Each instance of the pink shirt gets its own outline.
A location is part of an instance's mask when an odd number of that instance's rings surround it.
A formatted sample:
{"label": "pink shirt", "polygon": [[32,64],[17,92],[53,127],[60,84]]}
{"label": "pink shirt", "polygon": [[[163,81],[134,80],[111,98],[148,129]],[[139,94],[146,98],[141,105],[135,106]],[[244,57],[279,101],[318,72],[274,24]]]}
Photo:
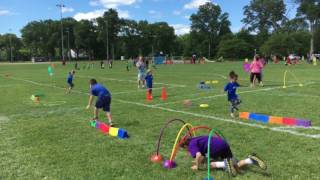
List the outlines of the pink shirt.
{"label": "pink shirt", "polygon": [[261,73],[263,68],[263,65],[261,61],[253,61],[250,66],[251,72],[252,73]]}

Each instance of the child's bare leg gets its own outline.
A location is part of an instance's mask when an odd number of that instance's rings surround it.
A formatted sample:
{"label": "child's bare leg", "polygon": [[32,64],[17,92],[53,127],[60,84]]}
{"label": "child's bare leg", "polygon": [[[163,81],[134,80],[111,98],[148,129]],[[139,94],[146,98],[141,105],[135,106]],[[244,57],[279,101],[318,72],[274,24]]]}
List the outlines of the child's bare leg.
{"label": "child's bare leg", "polygon": [[226,162],[223,161],[219,162],[211,162],[211,168],[214,169],[222,169],[226,168],[225,163]]}
{"label": "child's bare leg", "polygon": [[112,125],[112,116],[110,112],[106,112],[106,116],[108,120],[110,125]]}
{"label": "child's bare leg", "polygon": [[98,113],[99,109],[95,107],[94,110],[94,119],[98,120]]}

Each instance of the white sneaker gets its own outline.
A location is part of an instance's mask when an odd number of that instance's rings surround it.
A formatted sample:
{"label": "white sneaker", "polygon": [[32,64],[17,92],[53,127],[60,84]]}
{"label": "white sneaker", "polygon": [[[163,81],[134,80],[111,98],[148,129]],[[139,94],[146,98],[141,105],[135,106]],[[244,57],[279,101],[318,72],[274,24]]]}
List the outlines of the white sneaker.
{"label": "white sneaker", "polygon": [[262,82],[261,81],[260,85],[262,88],[264,86]]}
{"label": "white sneaker", "polygon": [[232,113],[229,115],[233,118],[235,118],[235,117],[234,113]]}

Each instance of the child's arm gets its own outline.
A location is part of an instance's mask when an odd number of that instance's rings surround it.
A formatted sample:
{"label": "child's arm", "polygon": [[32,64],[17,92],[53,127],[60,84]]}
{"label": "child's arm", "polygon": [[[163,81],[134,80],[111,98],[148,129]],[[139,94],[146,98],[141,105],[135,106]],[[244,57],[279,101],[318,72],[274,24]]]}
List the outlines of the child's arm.
{"label": "child's arm", "polygon": [[89,109],[91,107],[93,100],[93,95],[90,95],[89,97],[89,101],[87,106],[86,109]]}
{"label": "child's arm", "polygon": [[198,170],[200,165],[204,159],[204,158],[200,152],[197,152],[195,160],[195,165],[191,167],[193,170]]}

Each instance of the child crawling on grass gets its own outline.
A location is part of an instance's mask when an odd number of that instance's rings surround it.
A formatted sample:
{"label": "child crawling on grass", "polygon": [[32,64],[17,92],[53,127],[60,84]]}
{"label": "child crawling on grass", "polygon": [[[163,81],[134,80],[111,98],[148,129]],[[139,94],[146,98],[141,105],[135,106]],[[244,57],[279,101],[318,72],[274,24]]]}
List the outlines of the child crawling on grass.
{"label": "child crawling on grass", "polygon": [[233,71],[232,70],[229,74],[229,76],[230,82],[225,86],[224,91],[227,92],[228,96],[228,100],[230,103],[230,110],[231,114],[230,114],[233,119],[235,117],[234,112],[235,114],[235,111],[239,110],[238,107],[241,103],[241,101],[236,93],[237,88],[240,87],[240,86],[237,81],[238,79],[238,75]]}
{"label": "child crawling on grass", "polygon": [[[210,147],[211,168],[218,169],[223,169],[227,171],[231,176],[236,176],[239,171],[243,168],[249,165],[255,165],[259,167],[264,170],[266,170],[267,166],[265,162],[255,154],[248,155],[246,159],[238,161],[235,158],[227,141],[220,137],[216,136],[211,138]],[[208,151],[208,136],[198,136],[200,137],[195,137],[187,139],[181,146],[187,148],[193,159],[194,157],[193,166],[190,168],[193,170],[197,170],[206,162],[206,158],[208,154],[207,149]]]}

